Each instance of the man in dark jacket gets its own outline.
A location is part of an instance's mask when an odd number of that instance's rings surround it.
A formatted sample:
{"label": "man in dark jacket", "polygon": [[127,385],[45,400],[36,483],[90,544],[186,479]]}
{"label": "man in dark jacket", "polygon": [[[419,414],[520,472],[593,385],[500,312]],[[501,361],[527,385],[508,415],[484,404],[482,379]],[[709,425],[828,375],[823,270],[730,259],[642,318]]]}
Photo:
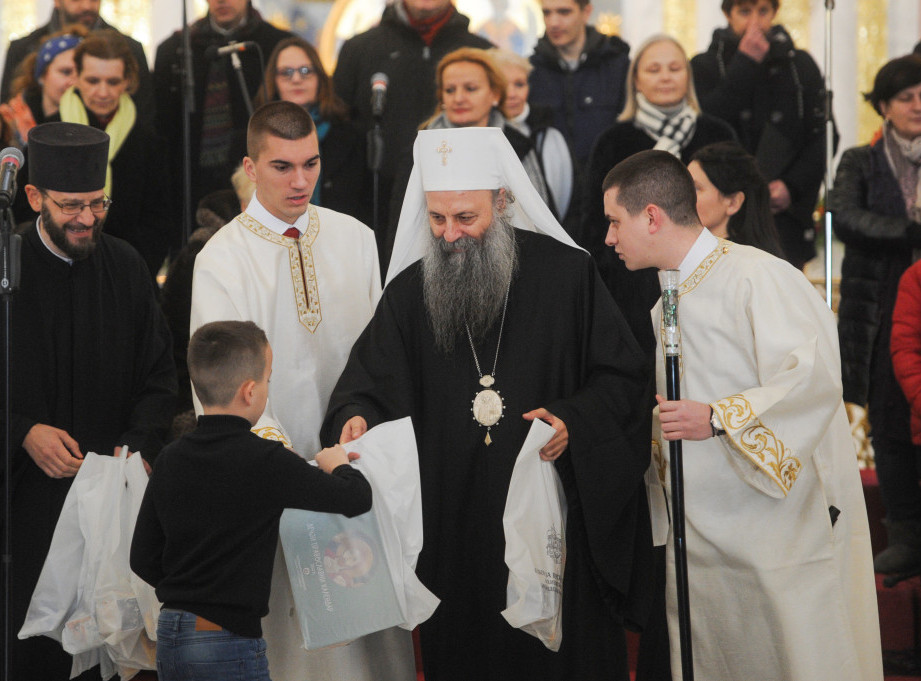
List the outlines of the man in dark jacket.
{"label": "man in dark jacket", "polygon": [[530,103],[532,107],[548,107],[554,111],[554,126],[565,134],[579,167],[587,163],[595,139],[614,123],[624,104],[626,78],[629,65],[629,46],[617,36],[605,36],[588,24],[593,6],[586,0],[541,0],[547,33],[538,41],[531,59],[534,68],[530,75]]}
{"label": "man in dark jacket", "polygon": [[[246,155],[246,126],[250,115],[230,58],[216,55],[216,49],[232,42],[250,41],[258,44],[266,60],[280,40],[291,35],[264,20],[248,0],[208,0],[209,12],[191,26],[192,65],[195,88],[195,111],[191,117],[191,205],[196,206],[202,197],[214,191],[231,188],[230,177]],[[180,66],[181,32],[177,31],[157,48],[153,86],[156,94],[158,131],[167,142],[174,157],[173,168],[181,168],[182,140],[182,105],[181,78],[176,69]],[[258,51],[248,50],[238,54],[250,99],[255,97],[264,77]],[[174,192],[180,196],[182,173],[176,172]]]}
{"label": "man in dark jacket", "polygon": [[[5,102],[11,97],[10,89],[17,67],[31,53],[37,50],[47,36],[70,24],[80,23],[90,30],[110,29],[117,30],[99,16],[100,0],[54,0],[55,8],[49,21],[25,37],[11,41],[6,54],[6,59],[0,84],[0,101]],[[129,44],[132,54],[138,62],[139,72],[139,86],[133,97],[137,106],[138,115],[140,119],[152,124],[153,120],[153,96],[151,76],[143,47],[140,42],[127,35],[122,34]]]}
{"label": "man in dark jacket", "polygon": [[382,227],[396,220],[388,220],[388,206],[399,159],[411,148],[419,125],[433,113],[436,105],[435,70],[438,63],[447,53],[462,47],[490,48],[491,44],[486,40],[469,32],[469,19],[458,12],[450,0],[397,0],[385,8],[379,25],[346,41],[340,52],[334,76],[335,91],[350,107],[354,123],[363,131],[372,130],[374,123],[371,105],[371,77],[380,71],[389,78],[387,98],[381,122],[383,153],[380,171],[379,209],[376,236],[379,254],[385,251],[386,236]]}
{"label": "man in dark jacket", "polygon": [[779,0],[722,0],[722,8],[729,25],[715,31],[709,49],[691,60],[696,90],[701,107],[706,112],[724,119],[733,126],[743,146],[758,159],[759,168],[769,183],[772,209],[786,259],[799,269],[815,255],[813,213],[825,170],[824,81],[817,65],[807,52],[796,49],[784,26],[772,24],[779,6]]}

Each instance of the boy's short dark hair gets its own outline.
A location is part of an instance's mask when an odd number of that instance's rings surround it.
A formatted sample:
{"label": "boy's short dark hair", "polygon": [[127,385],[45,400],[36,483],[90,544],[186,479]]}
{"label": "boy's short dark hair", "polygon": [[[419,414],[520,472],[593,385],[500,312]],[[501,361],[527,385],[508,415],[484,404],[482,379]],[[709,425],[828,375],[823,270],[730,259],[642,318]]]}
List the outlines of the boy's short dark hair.
{"label": "boy's short dark hair", "polygon": [[264,331],[251,321],[216,321],[204,325],[195,331],[190,340],[187,355],[188,369],[194,391],[204,406],[226,406],[231,402],[240,386],[248,380],[258,381],[263,377],[266,366],[266,349],[268,341]]}
{"label": "boy's short dark hair", "polygon": [[287,140],[299,140],[308,136],[316,130],[314,122],[311,116],[303,107],[288,101],[278,101],[268,103],[258,108],[250,118],[247,129],[247,154],[251,159],[256,160],[262,145],[265,136],[270,135]]}
{"label": "boy's short dark hair", "polygon": [[602,185],[603,193],[616,186],[618,204],[624,207],[631,216],[639,213],[648,205],[653,204],[662,209],[675,224],[688,226],[699,224],[696,206],[696,192],[693,180],[689,172],[679,159],[667,152],[658,150],[646,150],[633,155],[618,164],[607,173]]}
{"label": "boy's short dark hair", "polygon": [[[733,7],[740,5],[756,4],[757,0],[722,0],[722,4],[721,7],[722,11],[725,15],[729,15]],[[779,11],[779,0],[769,0],[775,12]]]}

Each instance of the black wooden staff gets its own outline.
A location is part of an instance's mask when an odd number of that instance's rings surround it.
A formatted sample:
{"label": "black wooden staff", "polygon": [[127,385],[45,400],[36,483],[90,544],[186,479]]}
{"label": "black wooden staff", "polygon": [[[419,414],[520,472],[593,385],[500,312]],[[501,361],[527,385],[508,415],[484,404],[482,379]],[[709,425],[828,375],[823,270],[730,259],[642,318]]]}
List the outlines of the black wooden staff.
{"label": "black wooden staff", "polygon": [[[693,681],[694,676],[693,665],[685,524],[682,440],[670,440],[669,445],[671,493],[671,517],[674,547],[675,567],[675,578],[677,590],[682,677],[683,681]],[[659,270],[659,277],[662,291],[666,392],[668,401],[680,400],[680,332],[678,322],[678,294],[679,270]]]}

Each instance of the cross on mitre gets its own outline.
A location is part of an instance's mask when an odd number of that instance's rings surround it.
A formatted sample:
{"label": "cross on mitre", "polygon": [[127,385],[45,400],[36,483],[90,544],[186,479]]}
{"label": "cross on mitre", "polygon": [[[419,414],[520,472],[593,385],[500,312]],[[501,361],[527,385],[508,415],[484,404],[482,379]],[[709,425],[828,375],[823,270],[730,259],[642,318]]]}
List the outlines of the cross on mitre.
{"label": "cross on mitre", "polygon": [[447,166],[447,154],[452,153],[453,149],[447,145],[446,140],[442,140],[441,146],[435,151],[443,156],[441,162],[443,166]]}

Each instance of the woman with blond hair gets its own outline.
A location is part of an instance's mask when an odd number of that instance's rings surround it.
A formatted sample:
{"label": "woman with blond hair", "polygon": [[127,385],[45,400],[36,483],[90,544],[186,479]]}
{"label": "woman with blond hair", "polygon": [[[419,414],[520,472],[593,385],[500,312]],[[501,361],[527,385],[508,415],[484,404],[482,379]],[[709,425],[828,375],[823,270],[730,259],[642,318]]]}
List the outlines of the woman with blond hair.
{"label": "woman with blond hair", "polygon": [[631,63],[626,83],[626,104],[618,122],[597,139],[590,158],[582,200],[582,225],[577,242],[596,256],[603,278],[643,348],[650,352],[656,345],[649,321],[649,310],[661,294],[654,270],[628,272],[610,248],[603,248],[608,224],[604,214],[601,184],[608,171],[630,155],[644,150],[657,149],[668,151],[687,164],[698,149],[711,143],[736,139],[728,123],[701,112],[694,90],[692,74],[686,52],[673,37],[661,34],[651,37],[639,46]]}

